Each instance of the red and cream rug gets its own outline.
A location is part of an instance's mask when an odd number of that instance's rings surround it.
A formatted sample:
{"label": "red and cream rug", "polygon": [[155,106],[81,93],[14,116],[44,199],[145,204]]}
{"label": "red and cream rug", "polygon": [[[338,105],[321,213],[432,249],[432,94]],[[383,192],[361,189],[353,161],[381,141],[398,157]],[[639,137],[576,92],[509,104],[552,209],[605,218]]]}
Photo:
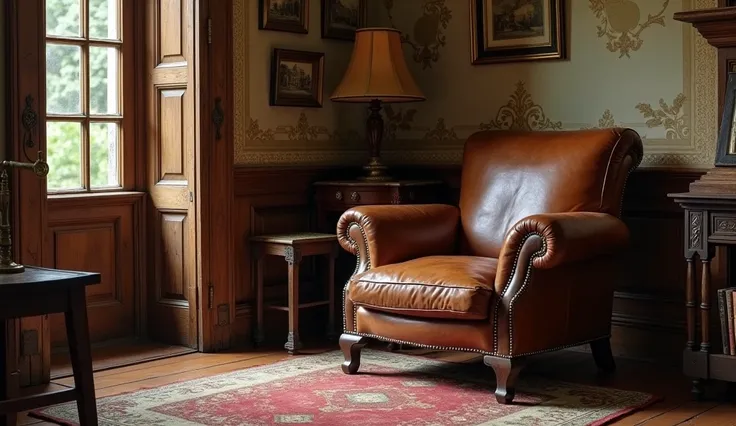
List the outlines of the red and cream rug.
{"label": "red and cream rug", "polygon": [[[462,364],[443,362],[420,357],[364,349],[359,374],[350,376],[341,372],[342,353],[338,352],[299,356],[274,364],[98,399],[99,425],[164,425],[168,426],[305,424],[326,425],[545,425],[602,425],[625,416],[657,400],[650,394],[559,382],[532,376],[522,377],[513,405],[497,404],[493,395],[494,381],[491,369],[480,364]],[[76,403],[67,403],[32,412],[32,416],[64,425],[77,425]]]}

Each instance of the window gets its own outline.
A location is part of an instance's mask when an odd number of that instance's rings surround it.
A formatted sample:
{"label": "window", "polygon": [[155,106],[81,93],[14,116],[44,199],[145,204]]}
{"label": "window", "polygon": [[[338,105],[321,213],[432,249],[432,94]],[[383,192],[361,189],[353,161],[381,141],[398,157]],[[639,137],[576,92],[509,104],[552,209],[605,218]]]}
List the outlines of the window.
{"label": "window", "polygon": [[47,180],[49,193],[98,191],[122,188],[122,176],[124,104],[122,98],[125,94],[122,67],[124,59],[121,0],[46,0],[46,99],[47,121],[47,155],[50,171]]}

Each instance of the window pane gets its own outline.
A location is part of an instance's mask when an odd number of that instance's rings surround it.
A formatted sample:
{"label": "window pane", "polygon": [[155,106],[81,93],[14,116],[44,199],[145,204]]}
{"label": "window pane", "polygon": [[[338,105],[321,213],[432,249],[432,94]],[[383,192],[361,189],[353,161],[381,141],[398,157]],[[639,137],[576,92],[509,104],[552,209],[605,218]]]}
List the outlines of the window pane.
{"label": "window pane", "polygon": [[81,145],[81,123],[48,121],[47,126],[47,143],[49,171],[47,178],[48,191],[59,190],[80,189],[83,185],[81,162],[82,156]]}
{"label": "window pane", "polygon": [[61,36],[80,36],[80,0],[46,0],[46,30],[47,34]]}
{"label": "window pane", "polygon": [[90,109],[92,114],[118,114],[118,100],[119,70],[118,66],[119,52],[117,48],[101,47],[90,46]]}
{"label": "window pane", "polygon": [[89,0],[89,30],[91,38],[106,39],[111,39],[115,40],[119,39],[118,30],[118,0]]}
{"label": "window pane", "polygon": [[46,68],[47,112],[53,114],[81,114],[81,48],[77,46],[65,45],[48,43],[46,47]]}
{"label": "window pane", "polygon": [[90,183],[92,188],[119,186],[118,155],[118,150],[119,132],[117,123],[90,123]]}

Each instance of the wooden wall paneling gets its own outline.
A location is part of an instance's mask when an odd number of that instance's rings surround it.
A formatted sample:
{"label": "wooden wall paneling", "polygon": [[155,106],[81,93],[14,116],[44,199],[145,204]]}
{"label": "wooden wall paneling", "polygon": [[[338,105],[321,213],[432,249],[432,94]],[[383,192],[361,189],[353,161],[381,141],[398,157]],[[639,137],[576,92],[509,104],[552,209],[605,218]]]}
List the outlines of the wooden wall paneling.
{"label": "wooden wall paneling", "polygon": [[[46,153],[45,138],[45,75],[38,70],[45,69],[44,10],[44,0],[10,0],[5,2],[8,46],[7,53],[8,88],[7,157],[19,161],[36,160],[38,150]],[[13,238],[16,260],[24,264],[42,266],[48,266],[48,259],[43,250],[46,227],[46,181],[26,171],[13,170],[11,177]],[[46,383],[50,378],[50,346],[44,337],[48,330],[46,317],[21,318],[14,327],[19,340],[13,343],[17,350],[20,374],[19,383],[24,386]],[[38,116],[27,134],[21,122],[22,113],[26,105],[26,100],[30,100],[30,107]],[[16,380],[17,376],[11,376],[11,380]]]}
{"label": "wooden wall paneling", "polygon": [[[137,337],[142,333],[139,315],[143,310],[141,304],[143,300],[140,294],[145,283],[138,254],[141,243],[141,236],[138,230],[143,223],[143,204],[145,194],[132,192],[84,198],[72,197],[54,197],[49,200],[49,229],[47,241],[47,251],[53,259],[52,268],[100,272],[102,276],[102,283],[87,288],[87,301],[91,341],[98,342],[111,339]],[[67,347],[63,314],[50,315],[51,348]]]}

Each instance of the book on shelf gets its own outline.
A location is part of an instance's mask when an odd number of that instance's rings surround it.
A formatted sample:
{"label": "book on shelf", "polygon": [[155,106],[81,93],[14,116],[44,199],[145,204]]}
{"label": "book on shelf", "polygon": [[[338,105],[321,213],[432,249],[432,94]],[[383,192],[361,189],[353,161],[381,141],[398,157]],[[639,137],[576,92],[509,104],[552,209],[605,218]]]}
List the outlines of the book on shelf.
{"label": "book on shelf", "polygon": [[736,355],[736,287],[722,288],[717,291],[718,306],[721,329],[722,350],[725,355]]}

